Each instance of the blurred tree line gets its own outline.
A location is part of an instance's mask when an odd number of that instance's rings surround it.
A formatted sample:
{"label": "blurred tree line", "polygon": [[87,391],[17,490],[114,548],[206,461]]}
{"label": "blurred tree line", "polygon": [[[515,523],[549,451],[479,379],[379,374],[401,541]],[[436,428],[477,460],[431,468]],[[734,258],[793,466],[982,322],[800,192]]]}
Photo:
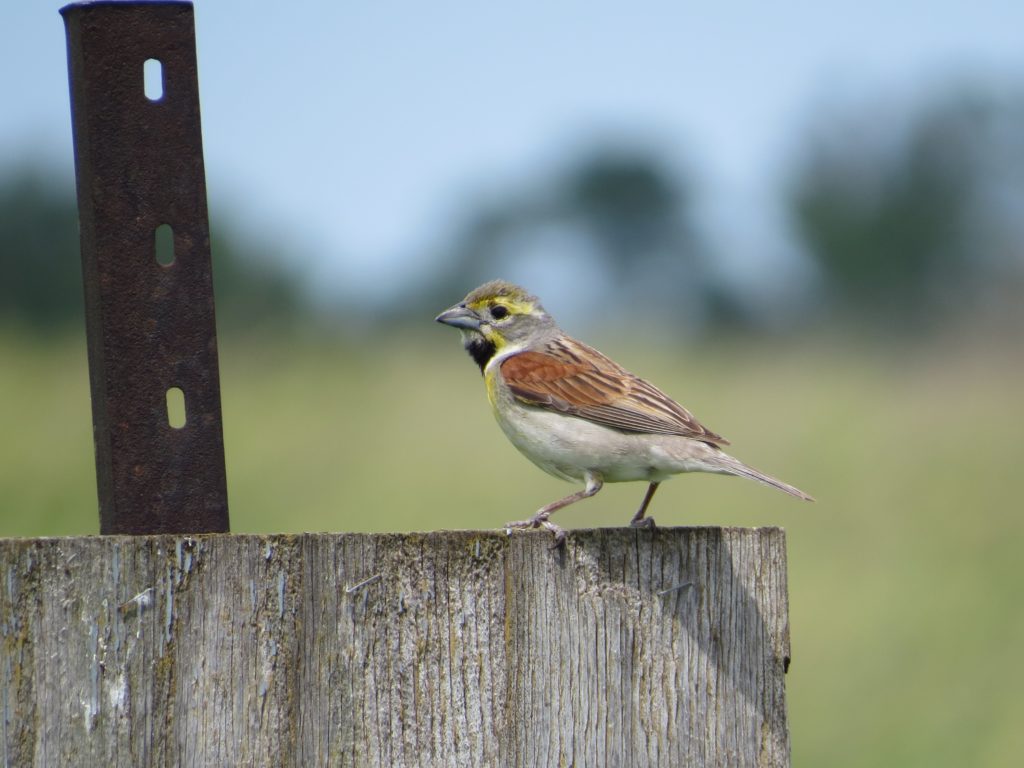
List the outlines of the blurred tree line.
{"label": "blurred tree line", "polygon": [[[905,114],[869,103],[822,111],[810,126],[780,192],[810,279],[778,301],[804,307],[804,322],[835,322],[878,327],[888,332],[920,331],[997,309],[1019,311],[1024,285],[1024,95],[979,88],[950,89]],[[433,259],[428,279],[412,281],[406,297],[379,310],[393,322],[418,322],[478,283],[499,275],[533,284],[539,274],[571,286],[590,308],[614,304],[676,327],[709,330],[758,326],[759,316],[750,303],[758,288],[717,268],[715,252],[696,220],[697,187],[685,170],[674,169],[649,148],[604,147],[536,179],[532,186],[473,201],[447,248]],[[60,330],[83,317],[74,192],[35,168],[0,175],[0,321],[41,330]],[[255,254],[228,225],[214,218],[212,243],[219,323],[226,328],[305,323],[317,315],[303,279],[271,250]]]}
{"label": "blurred tree line", "polygon": [[[870,103],[850,103],[819,113],[807,129],[780,189],[790,234],[801,254],[807,279],[776,298],[769,312],[791,313],[795,306],[803,325],[838,324],[896,335],[929,331],[945,325],[1022,313],[1024,294],[1024,94],[966,87],[948,89],[905,111]],[[605,150],[589,155],[532,193],[516,194],[481,207],[471,215],[441,263],[446,264],[432,294],[419,289],[433,307],[442,306],[465,287],[496,275],[521,275],[523,260],[540,251],[548,271],[570,244],[582,241],[589,258],[565,264],[564,279],[593,290],[595,272],[604,295],[598,305],[618,304],[614,313],[656,312],[660,318],[681,328],[756,330],[764,321],[764,306],[752,300],[760,289],[748,275],[728,275],[717,266],[715,248],[697,233],[695,183],[683,172],[670,173],[666,162],[648,151]],[[736,211],[736,226],[745,226],[744,211]]]}
{"label": "blurred tree line", "polygon": [[499,275],[534,287],[540,283],[562,283],[562,305],[583,293],[589,311],[612,309],[609,316],[626,307],[634,315],[647,313],[649,321],[664,320],[682,326],[735,324],[743,315],[743,305],[732,296],[717,270],[694,216],[695,187],[683,171],[674,171],[649,149],[605,146],[579,157],[529,190],[514,190],[471,211],[447,252],[435,260],[441,265],[431,286],[418,288],[418,302],[405,302],[406,309],[421,314],[430,307],[445,306],[467,289]]}
{"label": "blurred tree line", "polygon": [[789,189],[790,210],[795,232],[820,272],[833,316],[923,330],[939,322],[992,309],[1020,309],[1024,288],[1024,93],[1006,95],[975,88],[964,88],[945,93],[925,104],[901,129],[877,106],[827,115],[814,127]]}
{"label": "blurred tree line", "polygon": [[[81,269],[76,197],[68,179],[40,167],[24,167],[0,174],[0,326],[53,334],[84,323],[84,293]],[[302,323],[312,317],[301,278],[284,267],[280,255],[271,250],[261,251],[245,244],[229,224],[214,217],[210,224],[218,326],[230,330]]]}

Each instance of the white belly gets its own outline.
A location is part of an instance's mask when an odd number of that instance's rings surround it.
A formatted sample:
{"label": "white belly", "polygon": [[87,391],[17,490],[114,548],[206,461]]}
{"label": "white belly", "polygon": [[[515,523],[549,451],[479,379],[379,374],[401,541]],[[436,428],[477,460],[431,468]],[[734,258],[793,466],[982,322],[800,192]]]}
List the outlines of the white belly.
{"label": "white belly", "polygon": [[606,482],[643,481],[661,481],[674,474],[690,471],[708,471],[709,467],[699,458],[711,449],[705,444],[682,437],[625,433],[579,418],[520,404],[505,390],[499,387],[495,395],[504,400],[502,409],[494,408],[495,417],[509,440],[526,456],[546,472],[566,480],[583,480],[585,471],[595,473]]}

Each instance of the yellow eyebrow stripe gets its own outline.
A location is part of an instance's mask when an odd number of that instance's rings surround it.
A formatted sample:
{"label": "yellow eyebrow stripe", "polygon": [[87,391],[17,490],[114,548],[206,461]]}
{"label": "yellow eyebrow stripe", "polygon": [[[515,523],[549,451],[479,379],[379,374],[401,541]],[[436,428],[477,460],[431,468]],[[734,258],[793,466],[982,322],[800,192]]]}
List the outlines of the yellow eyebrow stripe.
{"label": "yellow eyebrow stripe", "polygon": [[497,305],[505,306],[511,313],[524,315],[533,313],[535,309],[535,305],[530,302],[517,301],[511,298],[498,296],[479,300],[468,305],[474,311]]}

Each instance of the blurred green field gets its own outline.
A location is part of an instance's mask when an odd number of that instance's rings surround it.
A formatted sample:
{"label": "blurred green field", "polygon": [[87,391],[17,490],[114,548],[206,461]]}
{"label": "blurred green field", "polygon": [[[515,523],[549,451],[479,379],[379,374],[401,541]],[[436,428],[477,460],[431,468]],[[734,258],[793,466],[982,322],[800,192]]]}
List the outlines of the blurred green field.
{"label": "blurred green field", "polygon": [[[796,766],[1007,766],[1024,760],[1024,620],[1020,592],[1024,526],[1018,484],[1024,417],[1021,350],[963,339],[912,351],[816,341],[781,350],[768,343],[642,350],[629,343],[604,342],[602,349],[677,397],[711,428],[730,438],[737,456],[806,489],[820,500],[811,506],[749,482],[713,476],[681,477],[664,486],[651,509],[660,524],[782,525],[788,532],[793,663],[788,682],[794,761]],[[489,413],[480,377],[450,332],[376,339],[374,350],[332,340],[274,341],[255,339],[222,341],[222,379],[231,520],[235,532],[492,528],[530,513],[570,487],[537,471],[504,440]],[[84,338],[44,343],[0,334],[0,536],[95,534],[97,522]],[[600,495],[558,514],[566,527],[625,524],[643,494],[642,484],[608,486]]]}

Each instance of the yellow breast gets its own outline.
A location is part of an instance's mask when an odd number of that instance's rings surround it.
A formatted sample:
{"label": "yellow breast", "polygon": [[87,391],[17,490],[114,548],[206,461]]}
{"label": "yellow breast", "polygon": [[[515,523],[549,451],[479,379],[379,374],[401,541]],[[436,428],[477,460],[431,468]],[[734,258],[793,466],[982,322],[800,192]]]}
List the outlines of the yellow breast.
{"label": "yellow breast", "polygon": [[498,378],[497,367],[495,366],[488,369],[485,374],[485,383],[488,399],[493,409],[497,409],[498,389]]}

